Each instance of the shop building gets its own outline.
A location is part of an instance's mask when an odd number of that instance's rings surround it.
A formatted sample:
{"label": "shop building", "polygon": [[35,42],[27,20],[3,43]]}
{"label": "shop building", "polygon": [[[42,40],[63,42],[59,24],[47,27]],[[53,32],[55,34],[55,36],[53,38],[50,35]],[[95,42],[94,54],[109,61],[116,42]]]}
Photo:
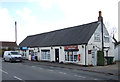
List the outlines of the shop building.
{"label": "shop building", "polygon": [[[97,60],[99,59],[97,55],[97,52],[101,50],[102,50],[102,42],[101,21],[99,17],[101,17],[101,13],[99,13],[98,21],[97,21],[90,23],[76,26],[63,29],[53,31],[40,34],[28,36],[20,43],[19,47],[21,47],[21,53],[24,53],[26,58],[26,59],[31,60],[33,59],[31,57],[35,55],[37,57],[38,61],[46,61],[57,62],[70,63],[74,63],[82,65],[97,65]],[[111,39],[107,30],[104,24],[103,25],[103,29],[104,47],[104,57],[114,57],[113,48],[114,50],[114,44],[112,43],[112,39]]]}

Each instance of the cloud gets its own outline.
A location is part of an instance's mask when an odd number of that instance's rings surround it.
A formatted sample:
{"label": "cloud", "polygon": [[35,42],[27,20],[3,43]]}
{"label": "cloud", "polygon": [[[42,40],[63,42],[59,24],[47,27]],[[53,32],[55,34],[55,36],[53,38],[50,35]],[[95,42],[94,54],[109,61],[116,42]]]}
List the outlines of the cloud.
{"label": "cloud", "polygon": [[12,17],[10,15],[7,9],[5,8],[0,8],[0,41],[15,41],[15,37],[14,39],[15,35],[13,34],[15,34],[14,21]]}
{"label": "cloud", "polygon": [[[54,3],[56,3],[64,14],[66,18],[66,21],[70,22],[71,26],[73,23],[73,25],[82,24],[94,21],[97,21],[98,15],[98,11],[102,10],[100,11],[102,11],[102,15],[104,19],[104,22],[109,22],[109,26],[106,25],[107,30],[108,28],[109,33],[111,33],[113,29],[112,29],[113,27],[117,29],[115,30],[118,30],[118,1],[120,0],[81,0],[83,1],[79,0],[54,0]],[[118,31],[115,33],[116,37],[117,39],[118,37]]]}
{"label": "cloud", "polygon": [[0,2],[28,2],[30,0],[0,0]]}
{"label": "cloud", "polygon": [[20,20],[17,20],[18,24],[18,29],[17,27],[18,31],[18,43],[19,43],[27,36],[35,33],[36,29],[36,27],[39,27],[38,23],[39,24],[37,19],[36,16],[31,15],[32,11],[31,9],[27,8],[23,8],[23,10],[17,10],[16,13],[18,16],[19,18],[20,16]]}
{"label": "cloud", "polygon": [[[114,0],[107,1],[109,0],[104,1],[104,0],[100,2],[97,0],[81,0],[83,1],[79,0],[34,0],[39,3],[36,4],[39,4],[43,9],[48,10],[54,6],[52,5],[56,5],[64,15],[64,18],[60,20],[54,21],[53,22],[45,21],[43,23],[42,19],[41,21],[37,18],[38,17],[33,15],[33,11],[30,9],[26,7],[21,10],[17,10],[16,13],[20,19],[18,20],[16,20],[18,25],[18,43],[20,43],[26,36],[36,34],[50,31],[64,28],[74,26],[83,24],[95,21],[97,21],[98,13],[99,10],[102,10],[103,12],[104,22],[109,22],[109,25],[106,25],[107,29],[108,27],[109,32],[112,32],[112,28],[114,27],[118,28],[117,26],[117,8],[116,4],[117,2],[112,1]],[[0,40],[14,41],[14,21],[12,17],[10,15],[7,9],[5,8],[0,8],[0,30],[1,28],[0,36]],[[32,2],[34,1],[32,0],[28,0]],[[108,3],[107,6],[106,8],[106,3]],[[116,15],[113,16],[112,14],[116,14]],[[93,5],[91,5],[92,3]],[[93,3],[94,1],[94,4]]]}
{"label": "cloud", "polygon": [[45,9],[47,9],[51,8],[54,3],[54,0],[28,0],[31,2],[37,2],[39,6],[40,6]]}
{"label": "cloud", "polygon": [[[39,21],[38,22],[37,17],[31,15],[32,12],[33,11],[25,7],[23,11],[17,11],[17,14],[22,17],[22,20],[28,23],[24,26],[23,25],[24,29],[28,32],[25,34],[27,37],[27,33],[29,35],[44,32],[59,29],[69,27],[83,24],[95,21],[97,21],[98,15],[98,11],[100,10],[102,11],[103,19],[104,17],[104,22],[109,22],[109,27],[107,24],[106,26],[110,34],[112,32],[112,28],[114,27],[118,28],[117,20],[117,0],[116,1],[112,0],[100,0],[102,1],[96,0],[65,0],[28,0],[31,2],[37,2],[44,10],[52,8],[53,5],[57,5],[60,10],[61,10],[64,15],[64,18],[62,20],[56,21],[50,23],[45,21]],[[116,14],[116,15],[113,16],[113,14]],[[117,38],[117,33],[116,36]],[[106,5],[107,3],[107,7]],[[29,32],[28,30],[29,28]]]}

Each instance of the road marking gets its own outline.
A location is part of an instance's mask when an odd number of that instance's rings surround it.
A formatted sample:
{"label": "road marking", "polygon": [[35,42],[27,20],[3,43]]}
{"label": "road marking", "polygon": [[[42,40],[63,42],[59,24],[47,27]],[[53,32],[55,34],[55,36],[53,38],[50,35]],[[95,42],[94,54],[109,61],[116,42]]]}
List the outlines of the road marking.
{"label": "road marking", "polygon": [[76,75],[73,76],[84,78],[85,78],[87,77]]}
{"label": "road marking", "polygon": [[99,80],[95,78],[94,80]]}
{"label": "road marking", "polygon": [[1,71],[6,74],[8,74],[8,72],[4,71],[1,69],[0,70]]}
{"label": "road marking", "polygon": [[66,74],[67,73],[61,72],[58,73],[62,74]]}
{"label": "road marking", "polygon": [[44,68],[40,68],[38,69],[42,69]]}
{"label": "road marking", "polygon": [[49,68],[53,68],[55,67],[51,67]]}
{"label": "road marking", "polygon": [[36,66],[31,66],[34,67]]}
{"label": "road marking", "polygon": [[13,77],[17,79],[19,80],[23,80],[22,79],[16,76]]}
{"label": "road marking", "polygon": [[52,70],[47,70],[50,71],[54,71]]}

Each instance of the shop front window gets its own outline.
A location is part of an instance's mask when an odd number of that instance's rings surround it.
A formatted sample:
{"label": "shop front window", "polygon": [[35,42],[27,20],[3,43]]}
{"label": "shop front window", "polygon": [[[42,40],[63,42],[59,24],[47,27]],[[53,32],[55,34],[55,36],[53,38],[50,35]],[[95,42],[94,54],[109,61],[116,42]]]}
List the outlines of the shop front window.
{"label": "shop front window", "polygon": [[42,50],[41,53],[42,58],[41,56],[42,60],[50,60],[50,50]]}
{"label": "shop front window", "polygon": [[74,58],[75,63],[77,60],[78,62],[78,56],[77,52],[73,52]]}
{"label": "shop front window", "polygon": [[77,51],[65,51],[65,61],[76,62],[78,61],[78,56]]}

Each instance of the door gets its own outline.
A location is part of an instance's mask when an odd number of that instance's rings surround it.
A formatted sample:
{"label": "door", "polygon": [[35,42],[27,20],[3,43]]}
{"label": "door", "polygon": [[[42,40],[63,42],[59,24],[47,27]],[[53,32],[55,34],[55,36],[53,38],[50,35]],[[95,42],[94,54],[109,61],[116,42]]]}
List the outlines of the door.
{"label": "door", "polygon": [[92,65],[95,66],[97,65],[97,56],[96,51],[92,51]]}
{"label": "door", "polygon": [[59,49],[55,49],[55,61],[58,62],[59,62]]}

